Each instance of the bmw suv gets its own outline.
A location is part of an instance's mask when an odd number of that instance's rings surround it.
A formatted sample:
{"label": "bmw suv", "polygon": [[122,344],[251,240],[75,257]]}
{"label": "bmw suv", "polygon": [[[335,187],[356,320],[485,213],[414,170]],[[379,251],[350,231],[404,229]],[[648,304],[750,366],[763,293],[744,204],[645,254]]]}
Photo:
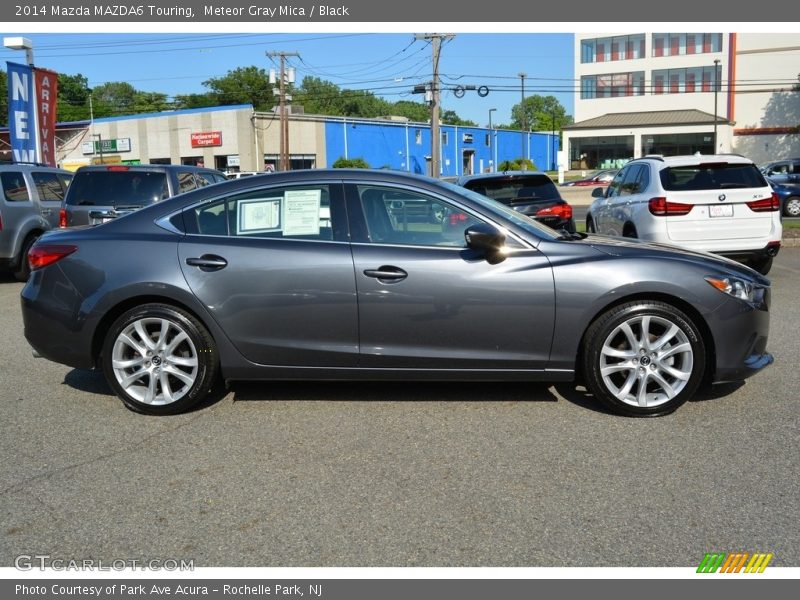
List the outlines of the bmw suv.
{"label": "bmw suv", "polygon": [[18,280],[25,281],[29,276],[28,251],[41,234],[48,230],[58,227],[59,209],[73,174],[65,170],[36,164],[22,163],[1,163],[0,168],[0,267],[10,270]]}
{"label": "bmw suv", "polygon": [[649,156],[631,161],[619,172],[607,189],[595,188],[591,194],[595,199],[587,214],[586,227],[588,232],[635,238],[720,254],[747,264],[763,274],[768,273],[781,245],[782,229],[780,217],[780,200],[754,163],[739,155],[695,155],[688,156]]}

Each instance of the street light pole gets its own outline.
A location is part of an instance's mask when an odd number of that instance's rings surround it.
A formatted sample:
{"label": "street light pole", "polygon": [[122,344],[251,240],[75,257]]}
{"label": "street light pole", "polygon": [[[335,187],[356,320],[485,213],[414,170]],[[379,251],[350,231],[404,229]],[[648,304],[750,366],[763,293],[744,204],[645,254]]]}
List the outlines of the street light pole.
{"label": "street light pole", "polygon": [[25,50],[26,56],[26,63],[33,68],[34,64],[33,43],[30,39],[23,37],[4,37],[3,40],[4,47],[16,50]]}
{"label": "street light pole", "polygon": [[496,161],[494,155],[494,138],[492,122],[492,113],[496,111],[496,108],[491,108],[488,113],[489,117],[489,137],[490,159],[491,168],[490,172],[496,172]]}
{"label": "street light pole", "polygon": [[717,106],[717,99],[720,81],[719,80],[719,72],[718,67],[721,59],[715,59],[714,62],[714,133],[713,140],[714,138],[714,150],[713,154],[718,154],[717,119],[718,119],[717,114],[718,109]]}
{"label": "street light pole", "polygon": [[[525,100],[525,92],[524,81],[527,74],[521,71],[518,75],[521,80],[521,102],[520,106],[521,126],[521,146],[522,150],[520,158],[524,159],[526,154],[525,147],[527,126],[525,108],[524,104]],[[522,170],[525,170],[525,165],[524,160],[522,160],[521,165]]]}
{"label": "street light pole", "polygon": [[552,148],[555,144],[553,143],[556,141],[555,120],[555,116],[556,118],[555,112],[551,113],[552,119],[552,131],[553,139],[551,140],[552,159],[550,167],[551,167],[551,170],[555,170],[555,165],[556,159],[555,154],[557,150],[557,145],[556,148]]}

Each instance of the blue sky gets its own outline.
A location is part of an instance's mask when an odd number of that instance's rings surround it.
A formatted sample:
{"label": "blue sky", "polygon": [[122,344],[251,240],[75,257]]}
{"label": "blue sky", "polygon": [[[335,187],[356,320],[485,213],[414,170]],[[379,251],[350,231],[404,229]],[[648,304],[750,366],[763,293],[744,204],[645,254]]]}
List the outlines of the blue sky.
{"label": "blue sky", "polygon": [[[33,41],[36,65],[69,74],[81,73],[88,78],[90,87],[113,81],[128,81],[139,90],[164,92],[170,95],[204,91],[202,80],[223,75],[233,68],[254,65],[268,69],[272,64],[265,54],[269,51],[297,51],[301,59],[292,59],[299,79],[306,75],[314,75],[352,89],[369,89],[390,100],[422,100],[409,93],[412,86],[429,80],[431,75],[431,48],[422,41],[414,41],[413,33],[295,33],[275,34],[253,33],[161,33],[149,35],[137,34],[54,34],[5,32],[5,36],[25,36]],[[440,67],[443,83],[443,108],[454,110],[462,117],[486,126],[489,108],[495,108],[493,123],[509,123],[511,106],[520,101],[520,71],[527,74],[525,81],[526,94],[555,95],[571,115],[573,110],[573,34],[521,33],[508,34],[460,33],[443,46]],[[481,98],[472,90],[458,100],[449,89],[459,85],[489,86],[490,94]],[[0,48],[0,61],[24,62],[24,53]]]}

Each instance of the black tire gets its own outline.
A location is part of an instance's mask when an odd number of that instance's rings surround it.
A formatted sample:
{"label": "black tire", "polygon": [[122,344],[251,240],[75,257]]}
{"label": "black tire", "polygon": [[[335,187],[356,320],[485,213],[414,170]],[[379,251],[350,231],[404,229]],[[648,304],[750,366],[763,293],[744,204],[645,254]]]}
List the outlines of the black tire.
{"label": "black tire", "polygon": [[800,217],[800,196],[793,196],[786,199],[783,209],[784,216],[789,217]]}
{"label": "black tire", "polygon": [[638,234],[634,225],[629,223],[624,226],[623,231],[623,237],[630,238],[638,238]]}
{"label": "black tire", "polygon": [[207,329],[194,317],[181,309],[165,304],[146,304],[129,310],[120,316],[109,329],[104,340],[101,359],[104,374],[109,384],[128,409],[140,413],[154,415],[166,415],[184,412],[205,398],[213,387],[217,377],[219,360],[215,343]]}
{"label": "black tire", "polygon": [[[693,396],[705,375],[706,351],[698,328],[686,314],[666,303],[655,301],[637,301],[616,306],[604,313],[591,324],[584,337],[583,367],[587,386],[597,399],[613,412],[627,416],[640,417],[659,416],[671,413]],[[643,353],[640,345],[645,339],[650,347]],[[626,335],[626,326],[630,330],[632,338]],[[671,333],[673,325],[678,329]],[[648,335],[642,335],[646,327]]]}
{"label": "black tire", "polygon": [[762,275],[766,275],[770,272],[773,262],[773,257],[768,257],[756,260],[755,260],[750,263],[751,268],[757,271]]}
{"label": "black tire", "polygon": [[594,222],[592,218],[591,217],[587,217],[586,222],[586,232],[592,234],[596,233],[596,230]]}
{"label": "black tire", "polygon": [[26,282],[30,275],[30,266],[28,260],[28,253],[31,248],[38,238],[39,236],[35,234],[32,234],[27,237],[23,243],[20,254],[19,261],[17,268],[13,273],[14,278],[22,282]]}

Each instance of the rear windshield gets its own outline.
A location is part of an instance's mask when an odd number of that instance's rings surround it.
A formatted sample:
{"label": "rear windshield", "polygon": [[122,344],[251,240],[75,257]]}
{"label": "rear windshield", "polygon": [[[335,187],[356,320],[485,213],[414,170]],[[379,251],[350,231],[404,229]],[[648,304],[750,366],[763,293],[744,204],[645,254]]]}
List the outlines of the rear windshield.
{"label": "rear windshield", "polygon": [[509,204],[519,201],[554,199],[560,198],[558,191],[552,180],[545,175],[532,175],[527,176],[499,177],[495,179],[477,179],[466,183],[464,187],[478,193],[505,204]]}
{"label": "rear windshield", "polygon": [[127,206],[146,206],[169,196],[166,174],[162,172],[152,171],[87,171],[76,173],[67,193],[66,203],[71,205],[104,206],[122,207]]}
{"label": "rear windshield", "polygon": [[766,182],[756,166],[752,164],[713,163],[690,166],[673,167],[665,169],[660,172],[660,177],[663,188],[668,191],[679,191],[712,190],[738,188],[756,188],[768,186]]}

